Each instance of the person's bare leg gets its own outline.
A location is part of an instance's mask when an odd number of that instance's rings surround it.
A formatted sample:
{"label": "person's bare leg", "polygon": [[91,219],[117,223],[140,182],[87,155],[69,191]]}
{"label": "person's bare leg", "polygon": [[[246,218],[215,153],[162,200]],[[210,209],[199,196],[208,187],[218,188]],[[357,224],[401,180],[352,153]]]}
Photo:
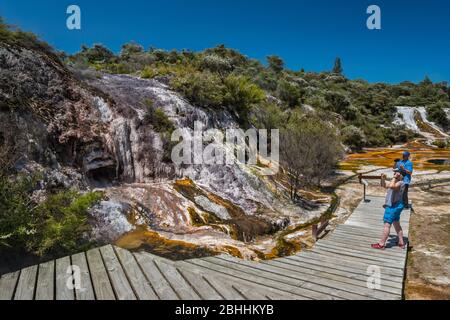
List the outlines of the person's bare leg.
{"label": "person's bare leg", "polygon": [[384,226],[383,234],[381,239],[379,243],[381,246],[385,246],[390,232],[391,224],[387,223],[385,223]]}
{"label": "person's bare leg", "polygon": [[398,236],[398,243],[400,246],[404,246],[404,244],[403,231],[399,221],[395,221],[394,223],[393,221],[393,225]]}

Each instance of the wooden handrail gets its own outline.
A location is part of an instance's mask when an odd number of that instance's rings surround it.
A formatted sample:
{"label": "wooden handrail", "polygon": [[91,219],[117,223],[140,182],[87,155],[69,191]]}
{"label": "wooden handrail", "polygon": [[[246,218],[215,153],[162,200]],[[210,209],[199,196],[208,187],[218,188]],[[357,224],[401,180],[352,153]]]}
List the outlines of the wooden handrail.
{"label": "wooden handrail", "polygon": [[367,180],[382,180],[382,175],[366,175],[360,174],[358,175],[359,183],[363,185],[363,198],[364,202],[367,202],[366,197],[366,189],[368,186],[369,185]]}

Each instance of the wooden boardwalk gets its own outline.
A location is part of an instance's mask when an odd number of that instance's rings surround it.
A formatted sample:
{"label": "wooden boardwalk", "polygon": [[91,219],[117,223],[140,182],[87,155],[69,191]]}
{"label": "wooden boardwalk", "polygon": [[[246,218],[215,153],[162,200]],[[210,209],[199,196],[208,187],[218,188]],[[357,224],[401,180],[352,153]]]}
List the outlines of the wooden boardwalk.
{"label": "wooden boardwalk", "polygon": [[[132,252],[110,245],[26,268],[13,273],[3,275],[0,279],[0,299],[32,300],[84,300],[185,299],[189,300],[204,299],[246,300],[291,299],[401,299],[407,252],[395,246],[396,237],[392,233],[387,250],[381,251],[370,248],[370,244],[377,241],[382,232],[383,197],[369,197],[370,202],[362,202],[347,221],[335,229],[332,234],[318,241],[312,250],[304,251],[292,256],[259,262],[246,261],[227,255],[178,261],[172,261],[144,252]],[[406,238],[408,235],[410,211],[404,210],[401,221]],[[379,272],[379,287],[368,286],[368,278]],[[73,289],[70,285],[72,277],[79,280],[80,287]],[[70,272],[69,265],[74,265],[74,277]]]}

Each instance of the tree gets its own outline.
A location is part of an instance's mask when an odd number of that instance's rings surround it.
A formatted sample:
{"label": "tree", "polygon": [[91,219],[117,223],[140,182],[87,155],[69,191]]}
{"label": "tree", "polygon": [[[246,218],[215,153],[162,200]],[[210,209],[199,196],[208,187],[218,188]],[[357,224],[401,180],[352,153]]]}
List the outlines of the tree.
{"label": "tree", "polygon": [[208,70],[212,72],[215,72],[223,76],[223,75],[232,71],[233,67],[231,62],[230,59],[226,58],[214,54],[210,54],[205,56],[204,56],[201,61],[201,65],[200,65],[202,70]]}
{"label": "tree", "polygon": [[447,129],[449,126],[449,120],[447,114],[445,110],[450,108],[450,103],[446,102],[438,102],[427,107],[426,109],[428,117],[428,119],[434,122],[442,127],[442,128]]}
{"label": "tree", "polygon": [[342,155],[342,148],[336,130],[329,124],[317,118],[296,112],[291,117],[285,129],[281,130],[280,153],[280,159],[282,166],[286,169],[289,180],[290,190],[290,196],[293,201],[297,201],[299,188],[303,186],[320,186],[323,179],[328,176],[335,167]]}
{"label": "tree", "polygon": [[132,55],[140,54],[144,52],[144,48],[139,44],[132,42],[131,42],[123,45],[120,53],[120,57],[125,59],[129,59]]}
{"label": "tree", "polygon": [[206,72],[194,72],[194,73],[176,77],[172,79],[171,83],[172,87],[183,95],[193,104],[200,107],[208,107],[215,108],[223,106],[224,100],[224,92],[225,88],[221,79],[217,74]]}
{"label": "tree", "polygon": [[345,96],[337,92],[330,91],[325,94],[325,99],[327,103],[327,108],[330,110],[339,114],[344,114],[346,111],[351,105],[349,99]]}
{"label": "tree", "polygon": [[336,74],[342,74],[343,72],[343,70],[341,60],[338,56],[335,60],[334,66],[332,72]]}
{"label": "tree", "polygon": [[275,55],[272,55],[267,57],[267,61],[270,69],[276,73],[280,73],[284,68],[284,61],[279,57]]}
{"label": "tree", "polygon": [[91,48],[90,48],[84,45],[82,46],[82,50],[79,54],[86,57],[89,63],[105,63],[110,61],[110,60],[114,58],[114,53],[104,46],[100,44],[93,44],[95,45]]}
{"label": "tree", "polygon": [[[269,102],[265,102],[257,105],[253,112],[252,120],[252,124],[257,128],[270,130],[273,129],[278,129],[282,127],[286,124],[287,119],[287,115],[281,110],[279,106],[273,103]],[[270,134],[270,131],[267,132]]]}
{"label": "tree", "polygon": [[367,141],[363,131],[360,129],[352,125],[345,127],[341,130],[341,134],[342,138],[344,144],[351,148],[354,151],[361,151],[364,146],[366,145]]}
{"label": "tree", "polygon": [[283,79],[283,80],[279,81],[276,92],[278,97],[287,104],[290,108],[301,105],[303,99],[304,93],[301,87],[296,83],[287,81]]}
{"label": "tree", "polygon": [[236,112],[239,116],[241,121],[246,122],[248,118],[252,105],[262,102],[265,98],[265,92],[255,84],[251,82],[249,78],[242,76],[229,75],[224,81],[225,87],[225,92],[224,101],[227,106],[232,110]]}

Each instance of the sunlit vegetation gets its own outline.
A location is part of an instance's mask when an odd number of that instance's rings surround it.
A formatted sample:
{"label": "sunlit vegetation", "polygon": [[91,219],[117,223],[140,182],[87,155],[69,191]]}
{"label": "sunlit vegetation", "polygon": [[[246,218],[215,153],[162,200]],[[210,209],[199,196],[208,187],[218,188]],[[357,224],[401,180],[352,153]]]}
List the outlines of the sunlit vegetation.
{"label": "sunlit vegetation", "polygon": [[217,110],[222,108],[231,111],[242,125],[249,126],[253,125],[258,126],[272,121],[262,119],[259,111],[266,108],[270,104],[288,116],[289,112],[307,105],[312,107],[322,120],[331,122],[343,136],[343,141],[356,151],[364,147],[384,146],[403,142],[414,137],[414,133],[401,126],[391,124],[396,117],[396,105],[426,106],[431,119],[444,128],[448,128],[448,120],[444,110],[450,104],[449,87],[446,82],[432,83],[428,77],[418,84],[405,81],[395,85],[380,83],[371,84],[363,80],[350,80],[345,77],[344,70],[345,62],[337,57],[330,71],[318,72],[295,71],[287,69],[282,58],[275,56],[268,56],[266,65],[222,45],[199,52],[154,49],[146,50],[137,43],[128,43],[123,46],[120,54],[115,54],[101,45],[95,45],[91,48],[83,47],[78,54],[67,57],[65,61],[68,65],[89,67],[103,72],[135,74],[144,78],[166,78],[173,89],[177,91],[193,104],[199,107]]}
{"label": "sunlit vegetation", "polygon": [[28,177],[19,175],[14,179],[8,178],[5,174],[0,174],[0,249],[13,248],[17,250],[24,250],[40,256],[47,254],[67,254],[88,247],[90,243],[83,234],[89,230],[88,217],[88,209],[97,203],[104,196],[99,192],[90,192],[83,194],[68,190],[62,190],[50,195],[44,201],[36,202],[31,195],[36,186],[39,177]]}

